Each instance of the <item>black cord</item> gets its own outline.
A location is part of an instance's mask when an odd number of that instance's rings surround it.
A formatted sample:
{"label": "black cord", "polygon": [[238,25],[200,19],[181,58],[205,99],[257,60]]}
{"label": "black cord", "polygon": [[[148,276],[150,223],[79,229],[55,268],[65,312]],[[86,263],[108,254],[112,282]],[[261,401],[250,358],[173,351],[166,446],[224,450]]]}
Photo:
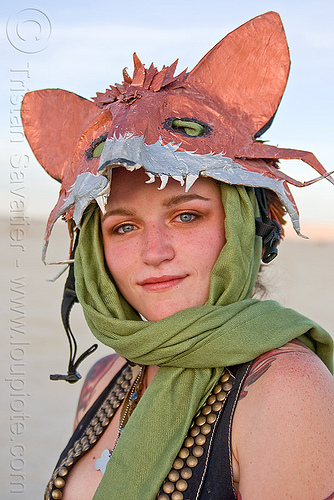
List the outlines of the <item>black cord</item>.
{"label": "black cord", "polygon": [[[64,380],[70,383],[76,383],[81,377],[77,370],[78,367],[84,359],[96,350],[98,346],[97,343],[93,345],[80,355],[76,361],[77,349],[77,343],[70,326],[70,315],[73,305],[78,302],[78,299],[75,290],[74,263],[69,264],[69,273],[65,284],[61,308],[61,312],[62,322],[68,339],[70,352],[68,368],[68,372],[66,375],[58,374],[50,374],[50,380]],[[75,251],[77,245],[79,234],[77,234],[72,254],[73,259]]]}

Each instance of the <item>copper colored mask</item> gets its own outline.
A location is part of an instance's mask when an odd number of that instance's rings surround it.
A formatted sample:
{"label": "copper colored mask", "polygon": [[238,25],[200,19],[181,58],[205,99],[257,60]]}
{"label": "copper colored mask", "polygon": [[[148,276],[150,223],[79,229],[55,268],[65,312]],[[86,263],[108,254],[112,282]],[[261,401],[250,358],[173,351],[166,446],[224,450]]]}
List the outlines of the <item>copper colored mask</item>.
{"label": "copper colored mask", "polygon": [[84,209],[92,200],[97,199],[103,209],[113,168],[122,166],[130,170],[144,167],[148,175],[148,183],[160,177],[162,190],[171,176],[189,189],[200,174],[226,183],[267,188],[275,192],[289,213],[296,231],[300,232],[298,212],[288,185],[304,186],[317,180],[302,183],[284,174],[276,165],[278,159],[301,159],[313,167],[319,174],[334,182],[312,153],[298,150],[279,148],[262,143],[258,139],[271,125],[286,86],[290,64],[289,52],[283,27],[278,13],[270,12],[253,19],[229,34],[204,56],[192,71],[174,76],[177,62],[159,71],[152,64],[147,70],[134,54],[134,72],[132,78],[123,70],[124,83],[112,86],[104,93],[98,93],[93,102],[66,91],[57,89],[48,89],[27,93],[22,104],[22,119],[27,139],[37,159],[46,171],[61,183],[59,199],[49,218],[45,238],[45,250],[54,221],[61,216],[78,226]]}

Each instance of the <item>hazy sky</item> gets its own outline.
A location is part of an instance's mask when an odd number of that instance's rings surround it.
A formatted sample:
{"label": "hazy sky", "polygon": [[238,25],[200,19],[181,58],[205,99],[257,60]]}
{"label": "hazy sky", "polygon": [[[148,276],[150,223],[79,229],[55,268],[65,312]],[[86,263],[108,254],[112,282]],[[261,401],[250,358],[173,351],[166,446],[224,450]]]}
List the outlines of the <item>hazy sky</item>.
{"label": "hazy sky", "polygon": [[[29,165],[24,168],[24,199],[28,216],[34,216],[38,213],[45,219],[57,200],[59,185],[47,175],[34,159],[27,144],[12,141],[19,106],[17,102],[21,84],[22,91],[51,87],[67,89],[88,98],[112,84],[122,80],[122,68],[127,67],[131,75],[133,69],[132,54],[135,50],[147,67],[152,61],[159,68],[179,58],[178,71],[193,67],[206,52],[230,31],[253,17],[270,10],[278,11],[283,21],[290,49],[292,64],[288,85],[273,125],[263,137],[273,145],[313,151],[328,170],[334,170],[334,163],[332,154],[334,101],[333,92],[334,70],[334,2],[330,0],[307,1],[291,0],[251,2],[247,0],[187,1],[106,1],[100,0],[75,2],[70,0],[30,2],[3,1],[0,15],[1,31],[1,113],[0,118],[1,140],[1,213],[8,213],[10,159],[15,155],[29,155]],[[301,214],[301,223],[334,222],[334,186],[324,180],[314,186],[293,191]],[[306,181],[317,176],[310,168],[297,161],[283,163],[282,168],[293,177]],[[23,83],[13,83],[17,75],[22,76]],[[29,65],[29,73],[24,71]]]}

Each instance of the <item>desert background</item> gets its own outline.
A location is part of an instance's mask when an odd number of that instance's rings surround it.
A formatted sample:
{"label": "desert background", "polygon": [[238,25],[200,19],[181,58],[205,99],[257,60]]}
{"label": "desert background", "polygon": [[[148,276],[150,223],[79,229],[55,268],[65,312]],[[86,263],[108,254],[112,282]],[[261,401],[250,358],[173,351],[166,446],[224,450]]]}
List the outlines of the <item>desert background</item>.
{"label": "desert background", "polygon": [[[83,0],[79,3],[69,0],[38,0],[32,4],[26,0],[2,0],[0,14],[1,63],[0,68],[0,193],[1,288],[0,415],[0,500],[41,500],[54,466],[72,431],[75,409],[83,381],[73,385],[48,380],[50,373],[66,373],[69,353],[67,339],[60,319],[60,307],[65,275],[53,283],[49,281],[58,273],[59,266],[45,267],[41,261],[42,242],[47,218],[58,197],[59,186],[38,164],[25,140],[20,120],[20,103],[25,92],[45,88],[62,88],[89,99],[122,79],[122,69],[126,66],[131,75],[133,68],[132,55],[135,51],[148,69],[152,60],[159,69],[179,58],[178,73],[197,64],[201,57],[229,32],[254,17],[271,10],[280,13],[288,41],[292,63],[288,84],[273,124],[261,138],[274,146],[312,151],[328,171],[333,171],[333,124],[334,96],[333,91],[334,1],[300,2],[296,0],[240,0],[232,2],[226,0],[157,2],[153,0],[119,2]],[[297,238],[288,222],[286,239],[280,247],[278,258],[264,270],[268,296],[314,319],[334,336],[334,186],[325,180],[308,187],[293,191],[301,215],[302,231],[309,239]],[[71,317],[72,328],[77,339],[79,355],[95,342],[84,322],[79,305],[75,305]],[[48,260],[67,258],[68,240],[66,226],[59,220],[52,235]],[[300,161],[281,161],[282,170],[300,181],[313,179],[317,174]],[[78,370],[84,378],[94,361],[108,353],[108,349],[100,345],[98,351],[84,361]]]}
{"label": "desert background", "polygon": [[[58,273],[54,266],[43,266],[40,256],[45,225],[41,220],[31,220],[25,228],[24,250],[12,246],[13,226],[2,217],[0,227],[2,256],[1,261],[2,288],[1,313],[3,327],[1,357],[1,413],[2,417],[1,436],[2,466],[0,470],[1,498],[6,500],[17,497],[32,500],[42,498],[44,489],[59,455],[71,434],[76,406],[82,384],[82,380],[73,385],[61,381],[56,382],[48,380],[50,373],[66,373],[68,360],[68,343],[60,320],[60,305],[65,278],[65,274],[55,282],[48,282]],[[334,252],[334,228],[329,226],[315,228],[305,226],[304,231],[310,236],[309,240],[297,238],[289,228],[285,242],[280,245],[278,257],[262,273],[268,290],[268,296],[312,318],[334,335],[334,268],[332,264]],[[84,322],[79,305],[74,305],[71,322],[77,340],[79,355],[95,341]],[[67,231],[64,222],[58,222],[51,240],[49,258],[60,258],[66,255],[68,243]],[[84,378],[92,363],[110,351],[102,345],[78,368]],[[20,485],[22,472],[24,476],[24,492]],[[11,427],[16,422],[20,423]]]}

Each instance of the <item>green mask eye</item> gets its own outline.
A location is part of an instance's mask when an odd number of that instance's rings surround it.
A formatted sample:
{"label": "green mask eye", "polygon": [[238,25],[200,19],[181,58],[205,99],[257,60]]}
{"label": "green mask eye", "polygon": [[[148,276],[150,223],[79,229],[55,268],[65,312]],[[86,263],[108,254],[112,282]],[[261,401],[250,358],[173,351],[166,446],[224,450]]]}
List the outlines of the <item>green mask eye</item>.
{"label": "green mask eye", "polygon": [[100,157],[102,153],[106,140],[104,140],[100,142],[92,149],[91,154],[91,156],[95,158],[98,157]]}
{"label": "green mask eye", "polygon": [[187,121],[180,119],[174,119],[172,122],[172,128],[175,130],[183,132],[188,135],[191,136],[199,136],[203,134],[205,129],[204,130],[204,126],[197,122],[193,121]]}

